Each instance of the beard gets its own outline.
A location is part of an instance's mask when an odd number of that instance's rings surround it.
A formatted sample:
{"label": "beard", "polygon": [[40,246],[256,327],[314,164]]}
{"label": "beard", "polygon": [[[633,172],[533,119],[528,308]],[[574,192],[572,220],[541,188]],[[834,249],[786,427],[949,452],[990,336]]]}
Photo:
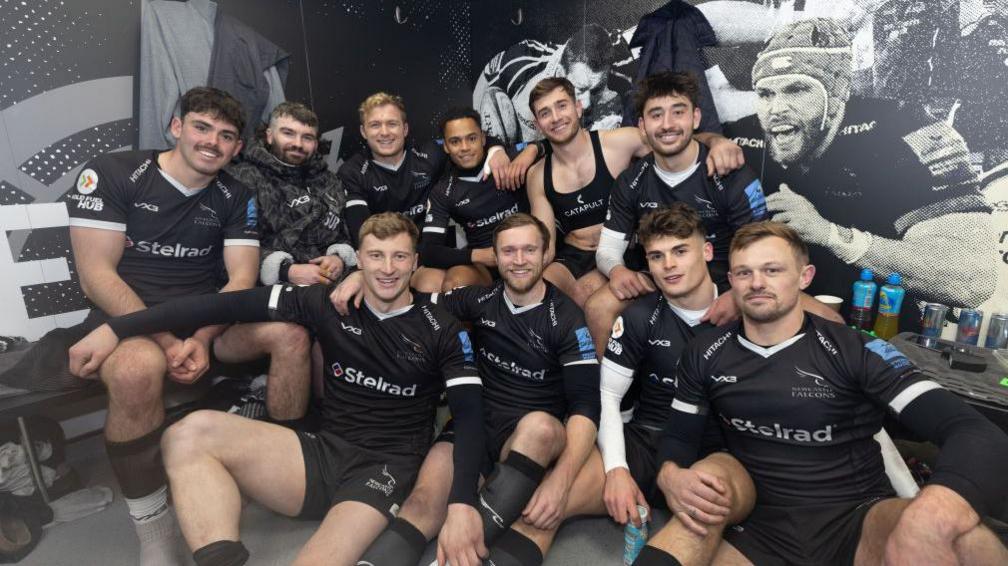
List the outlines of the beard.
{"label": "beard", "polygon": [[544,133],[544,135],[549,142],[557,146],[562,146],[567,144],[574,140],[581,130],[580,119],[575,117],[571,131],[569,134],[561,138],[554,139]]}
{"label": "beard", "polygon": [[537,267],[529,265],[529,277],[520,279],[514,278],[509,271],[506,270],[500,274],[504,280],[506,286],[513,292],[517,294],[523,294],[531,290],[542,278],[542,274],[543,270],[542,266]]}
{"label": "beard", "polygon": [[[311,156],[302,150],[297,150],[291,145],[280,147],[273,145],[270,148],[271,153],[278,159],[284,163],[294,166],[302,165]],[[300,151],[300,153],[295,152]]]}
{"label": "beard", "polygon": [[782,302],[779,296],[771,295],[772,301],[763,303],[762,305],[752,305],[746,299],[748,295],[741,300],[740,309],[745,317],[755,322],[762,323],[768,323],[778,320],[788,314],[795,308],[798,303],[797,295],[793,300],[788,303]]}

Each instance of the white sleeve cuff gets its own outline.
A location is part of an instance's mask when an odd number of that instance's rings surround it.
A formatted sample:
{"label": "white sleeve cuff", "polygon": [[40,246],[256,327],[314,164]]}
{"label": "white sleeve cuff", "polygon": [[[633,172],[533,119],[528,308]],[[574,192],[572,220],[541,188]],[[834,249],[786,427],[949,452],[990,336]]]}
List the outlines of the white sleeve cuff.
{"label": "white sleeve cuff", "polygon": [[357,265],[355,252],[351,244],[341,243],[336,243],[329,246],[326,251],[326,255],[335,255],[340,257],[346,267],[353,267]]}
{"label": "white sleeve cuff", "polygon": [[287,252],[279,251],[275,251],[268,254],[261,262],[260,275],[260,279],[264,286],[274,285],[280,283],[279,278],[279,271],[281,263],[287,259],[293,260],[293,256]]}

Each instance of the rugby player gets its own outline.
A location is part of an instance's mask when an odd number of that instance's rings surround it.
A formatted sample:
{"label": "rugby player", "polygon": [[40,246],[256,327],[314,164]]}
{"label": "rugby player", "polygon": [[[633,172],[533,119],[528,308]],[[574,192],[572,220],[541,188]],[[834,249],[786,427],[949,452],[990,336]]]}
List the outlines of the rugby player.
{"label": "rugby player", "polygon": [[[244,119],[240,103],[224,91],[199,86],[181,96],[181,116],[173,119],[169,129],[176,140],[175,148],[164,152],[146,151],[115,152],[92,159],[79,174],[75,190],[66,193],[70,222],[70,237],[83,291],[96,306],[81,325],[67,331],[75,341],[111,317],[122,315],[180,297],[215,292],[221,264],[228,274],[224,291],[251,288],[257,281],[259,256],[258,215],[254,193],[221,169],[241,150]],[[296,325],[270,324],[233,326],[200,325],[124,340],[105,362],[78,376],[99,378],[108,391],[109,403],[104,433],[110,461],[140,539],[140,563],[155,565],[173,563],[178,531],[167,502],[167,485],[160,459],[159,445],[165,417],[162,395],[166,374],[171,381],[186,384],[196,382],[208,369],[212,361],[237,362],[271,355],[266,404],[271,418],[288,421],[305,415],[309,392],[308,335]],[[62,356],[69,344],[64,344],[57,355]]]}
{"label": "rugby player", "polygon": [[[709,274],[706,263],[713,258],[713,246],[706,241],[701,219],[695,210],[685,203],[674,203],[669,207],[644,215],[637,233],[658,291],[637,298],[615,322],[601,366],[601,413],[598,436],[598,449],[592,452],[572,485],[563,518],[587,515],[608,515],[621,525],[631,521],[639,525],[638,505],[665,507],[664,498],[656,484],[659,461],[657,457],[658,436],[668,417],[675,390],[675,371],[681,351],[697,333],[714,326],[700,320],[719,294]],[[529,549],[523,555],[531,558],[517,563],[523,566],[540,564],[556,533],[555,529],[542,530],[518,520],[513,526],[510,537]],[[624,425],[620,412],[621,402],[635,384],[637,402],[631,420]],[[720,431],[714,422],[705,452],[721,447]],[[498,548],[491,548],[491,560],[500,565]]]}
{"label": "rugby player", "polygon": [[[480,128],[479,115],[470,108],[453,108],[446,112],[441,123],[441,131],[444,138],[444,151],[451,159],[451,167],[431,191],[422,231],[420,250],[420,262],[428,269],[414,281],[414,287],[422,291],[440,291],[468,285],[490,285],[496,277],[496,258],[491,245],[494,228],[505,218],[528,207],[515,192],[496,190],[494,177],[484,178],[482,173],[487,156],[485,135]],[[459,249],[446,244],[451,219],[465,231],[466,247]]]}
{"label": "rugby player", "polygon": [[361,228],[358,263],[364,284],[364,305],[340,316],[330,305],[325,286],[276,285],[242,292],[200,296],[171,302],[102,325],[70,350],[72,368],[80,374],[95,370],[121,339],[146,333],[230,321],[287,320],[311,327],[320,342],[325,362],[325,393],[321,409],[322,424],[320,433],[295,432],[287,428],[220,412],[198,410],[168,429],[164,438],[164,458],[181,527],[198,566],[242,565],[249,557],[238,536],[242,493],[281,514],[322,520],[321,525],[299,554],[295,564],[353,564],[394,515],[408,492],[431,443],[435,406],[444,391],[459,427],[453,457],[452,476],[442,546],[453,563],[461,564],[461,556],[450,540],[469,548],[478,544],[482,535],[476,495],[479,466],[484,453],[481,384],[468,335],[454,318],[436,305],[414,303],[408,284],[416,263],[417,227],[399,213],[382,213],[369,218]]}
{"label": "rugby player", "polygon": [[[730,278],[743,316],[741,322],[701,334],[684,349],[677,373],[678,385],[670,417],[661,436],[659,485],[674,515],[672,521],[652,538],[635,563],[639,566],[719,563],[790,564],[1000,564],[1008,562],[1008,552],[980,520],[988,512],[1001,510],[1008,492],[1002,479],[1008,471],[1008,439],[1004,432],[915,367],[902,353],[885,341],[804,312],[799,305],[800,291],[809,285],[817,269],[808,263],[808,249],[795,230],[779,222],[758,222],[739,229],[732,242]],[[884,471],[880,447],[873,439],[888,412],[916,436],[936,443],[941,449],[930,482],[912,499],[898,499]],[[720,424],[731,458],[720,452],[698,461],[698,450],[709,416]],[[755,507],[736,528],[724,529],[743,515],[755,498]],[[748,474],[756,491],[744,488]]]}
{"label": "rugby player", "polygon": [[[489,444],[483,474],[489,476],[481,493],[485,545],[490,545],[502,535],[499,552],[522,554],[525,550],[524,541],[507,532],[507,527],[519,518],[541,528],[553,528],[560,520],[572,483],[591,450],[594,441],[599,409],[598,362],[580,310],[564,295],[541,278],[549,231],[531,215],[518,213],[502,221],[494,231],[494,249],[503,280],[492,287],[467,287],[431,296],[432,300],[473,326],[478,368],[484,377],[486,413],[483,420]],[[453,436],[461,423],[450,422],[425,461],[414,491],[404,504],[398,518],[364,556],[361,563],[379,566],[414,565],[442,521],[449,483]],[[481,564],[474,553],[465,564]],[[486,557],[486,548],[481,548],[477,556]]]}
{"label": "rugby player", "polygon": [[[584,110],[572,83],[562,76],[540,80],[531,91],[528,98],[535,125],[551,146],[544,159],[530,168],[526,180],[531,211],[550,228],[553,238],[549,256],[552,260],[543,276],[583,307],[589,296],[606,283],[606,278],[596,267],[595,255],[615,177],[627,169],[632,159],[646,156],[652,150],[637,127],[590,131],[580,126]],[[696,137],[709,145],[711,150],[707,157],[707,172],[725,175],[743,165],[741,149],[716,133],[695,132]]]}

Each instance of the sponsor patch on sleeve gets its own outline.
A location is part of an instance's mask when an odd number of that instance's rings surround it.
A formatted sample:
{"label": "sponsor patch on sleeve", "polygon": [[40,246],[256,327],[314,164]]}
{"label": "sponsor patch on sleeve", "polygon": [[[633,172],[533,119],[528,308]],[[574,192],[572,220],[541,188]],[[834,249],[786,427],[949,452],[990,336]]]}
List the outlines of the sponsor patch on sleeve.
{"label": "sponsor patch on sleeve", "polygon": [[754,179],[744,190],[749,201],[750,209],[754,220],[759,220],[767,217],[766,199],[759,179]]}
{"label": "sponsor patch on sleeve", "polygon": [[460,330],[458,334],[462,349],[465,361],[472,363],[475,361],[474,353],[468,333],[464,330]]}
{"label": "sponsor patch on sleeve", "polygon": [[76,185],[78,192],[85,195],[91,194],[93,192],[98,188],[98,175],[93,169],[87,168],[82,171],[79,176]]}
{"label": "sponsor patch on sleeve", "polygon": [[257,224],[257,219],[258,215],[256,206],[255,202],[255,198],[249,198],[247,203],[246,212],[246,227],[255,227]]}
{"label": "sponsor patch on sleeve", "polygon": [[895,347],[886,341],[881,339],[875,339],[865,344],[865,348],[880,356],[885,362],[895,369],[904,369],[912,365],[910,361]]}
{"label": "sponsor patch on sleeve", "polygon": [[575,333],[578,343],[579,351],[583,360],[589,360],[597,358],[593,340],[588,329],[589,328],[583,326],[576,329]]}
{"label": "sponsor patch on sleeve", "polygon": [[621,315],[615,321],[612,327],[611,333],[611,337],[615,339],[619,338],[623,335],[624,329],[624,323]]}

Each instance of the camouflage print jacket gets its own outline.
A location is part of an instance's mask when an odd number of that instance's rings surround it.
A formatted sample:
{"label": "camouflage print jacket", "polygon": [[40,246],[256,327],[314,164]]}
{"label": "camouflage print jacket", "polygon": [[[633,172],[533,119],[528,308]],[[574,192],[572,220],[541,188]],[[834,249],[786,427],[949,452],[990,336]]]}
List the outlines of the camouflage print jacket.
{"label": "camouflage print jacket", "polygon": [[339,255],[349,267],[356,262],[342,218],[342,212],[346,202],[345,190],[335,173],[329,170],[323,156],[317,153],[301,166],[290,166],[277,159],[258,138],[250,144],[227,171],[257,193],[261,239],[261,258],[260,279],[263,284],[270,285],[278,282],[280,265],[287,258],[296,263],[304,263],[321,255]]}

